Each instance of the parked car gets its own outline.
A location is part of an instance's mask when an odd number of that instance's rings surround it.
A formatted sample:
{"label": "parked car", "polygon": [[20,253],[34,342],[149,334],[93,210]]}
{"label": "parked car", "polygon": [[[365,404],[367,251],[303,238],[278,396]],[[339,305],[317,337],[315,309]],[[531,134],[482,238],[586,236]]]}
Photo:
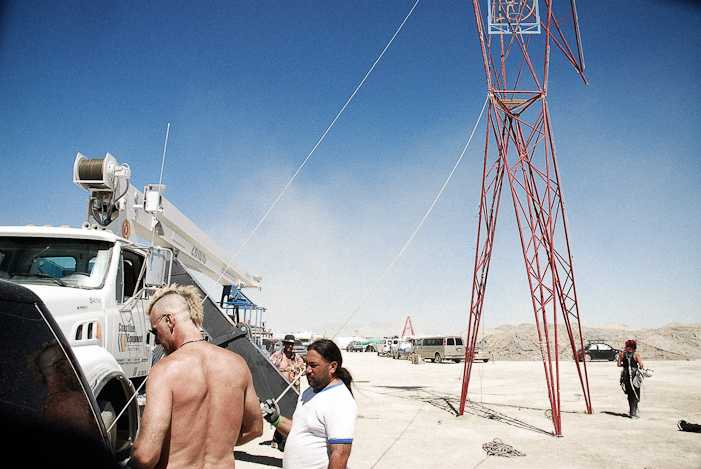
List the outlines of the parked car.
{"label": "parked car", "polygon": [[261,348],[268,356],[272,355],[272,354],[275,350],[277,342],[272,339],[263,339]]}
{"label": "parked car", "polygon": [[453,336],[438,336],[419,339],[414,348],[413,352],[419,355],[424,359],[431,360],[435,363],[439,363],[446,359],[452,360],[457,364],[465,357],[465,350],[462,338]]}
{"label": "parked car", "polygon": [[606,360],[613,361],[618,359],[618,354],[622,351],[617,349],[616,349],[602,341],[592,341],[584,346],[584,349],[578,350],[577,356],[579,361],[586,360],[584,361],[599,360]]}
{"label": "parked car", "polygon": [[[62,461],[74,467],[118,467],[113,448],[117,426],[108,431],[107,427],[117,416],[110,403],[97,402],[68,341],[43,302],[34,292],[20,285],[0,280],[0,317],[3,326],[0,332],[0,413],[4,425],[10,430],[3,437],[6,448],[18,448],[30,441],[39,442],[41,449],[22,453],[23,465],[27,467],[45,467]],[[127,457],[128,453],[119,455],[120,459]]]}
{"label": "parked car", "polygon": [[377,345],[377,350],[378,356],[388,356],[391,350],[392,345],[396,345],[400,340],[396,337],[392,338],[384,338],[379,341]]}
{"label": "parked car", "polygon": [[413,348],[413,343],[406,341],[401,341],[396,344],[391,346],[390,352],[390,356],[395,359],[403,358],[403,357],[411,355]]}
{"label": "parked car", "polygon": [[475,347],[475,349],[473,359],[473,363],[477,361],[481,361],[485,363],[489,361],[490,358],[490,354],[482,348],[480,347]]}
{"label": "parked car", "polygon": [[350,352],[362,352],[363,350],[363,346],[361,342],[357,341],[352,341],[347,345],[346,350]]}

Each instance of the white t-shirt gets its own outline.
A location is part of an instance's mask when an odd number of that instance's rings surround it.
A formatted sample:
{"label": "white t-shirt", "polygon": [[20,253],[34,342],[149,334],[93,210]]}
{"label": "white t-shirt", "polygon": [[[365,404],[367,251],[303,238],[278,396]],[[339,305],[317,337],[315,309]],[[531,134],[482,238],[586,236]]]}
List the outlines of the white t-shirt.
{"label": "white t-shirt", "polygon": [[331,444],[340,443],[352,443],[357,415],[357,407],[353,397],[343,382],[329,386],[317,392],[311,387],[307,388],[300,396],[293,417],[293,424],[285,445],[283,464],[283,469],[327,469],[331,452]]}

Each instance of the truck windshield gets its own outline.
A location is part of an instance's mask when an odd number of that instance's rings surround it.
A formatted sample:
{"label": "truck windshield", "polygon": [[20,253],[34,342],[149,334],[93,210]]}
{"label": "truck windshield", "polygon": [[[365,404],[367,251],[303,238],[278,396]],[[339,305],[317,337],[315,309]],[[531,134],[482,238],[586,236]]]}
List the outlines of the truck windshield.
{"label": "truck windshield", "polygon": [[0,278],[23,284],[50,284],[76,288],[96,289],[102,287],[109,264],[111,243],[106,241],[65,239],[60,238],[0,237]]}

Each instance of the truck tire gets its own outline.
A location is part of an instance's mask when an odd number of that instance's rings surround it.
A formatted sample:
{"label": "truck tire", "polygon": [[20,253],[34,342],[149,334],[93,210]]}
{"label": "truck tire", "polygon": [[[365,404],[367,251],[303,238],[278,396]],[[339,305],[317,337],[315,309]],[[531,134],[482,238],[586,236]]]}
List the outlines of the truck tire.
{"label": "truck tire", "polygon": [[436,352],[434,359],[434,363],[440,363],[442,362],[442,358],[440,354],[441,353]]}

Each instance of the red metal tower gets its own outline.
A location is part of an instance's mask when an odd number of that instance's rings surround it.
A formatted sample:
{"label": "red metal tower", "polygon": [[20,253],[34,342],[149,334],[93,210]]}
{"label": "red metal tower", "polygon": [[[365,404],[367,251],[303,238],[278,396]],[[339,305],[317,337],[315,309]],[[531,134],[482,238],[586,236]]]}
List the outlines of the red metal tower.
{"label": "red metal tower", "polygon": [[[478,0],[473,0],[475,14],[482,51],[490,99],[473,285],[464,374],[459,413],[463,415],[479,327],[502,189],[505,178],[508,182],[518,224],[541,349],[556,436],[561,434],[559,364],[559,336],[558,315],[562,317],[568,339],[573,351],[588,413],[592,413],[586,365],[577,360],[576,349],[583,346],[564,204],[562,196],[550,119],[546,100],[551,46],[559,48],[583,78],[584,63],[580,45],[575,0],[570,0],[561,12],[552,6],[558,0],[544,0],[542,15],[538,7],[538,0],[489,0],[486,26]],[[567,35],[575,37],[576,51],[569,49]],[[574,332],[575,323],[578,330],[578,338]]]}

